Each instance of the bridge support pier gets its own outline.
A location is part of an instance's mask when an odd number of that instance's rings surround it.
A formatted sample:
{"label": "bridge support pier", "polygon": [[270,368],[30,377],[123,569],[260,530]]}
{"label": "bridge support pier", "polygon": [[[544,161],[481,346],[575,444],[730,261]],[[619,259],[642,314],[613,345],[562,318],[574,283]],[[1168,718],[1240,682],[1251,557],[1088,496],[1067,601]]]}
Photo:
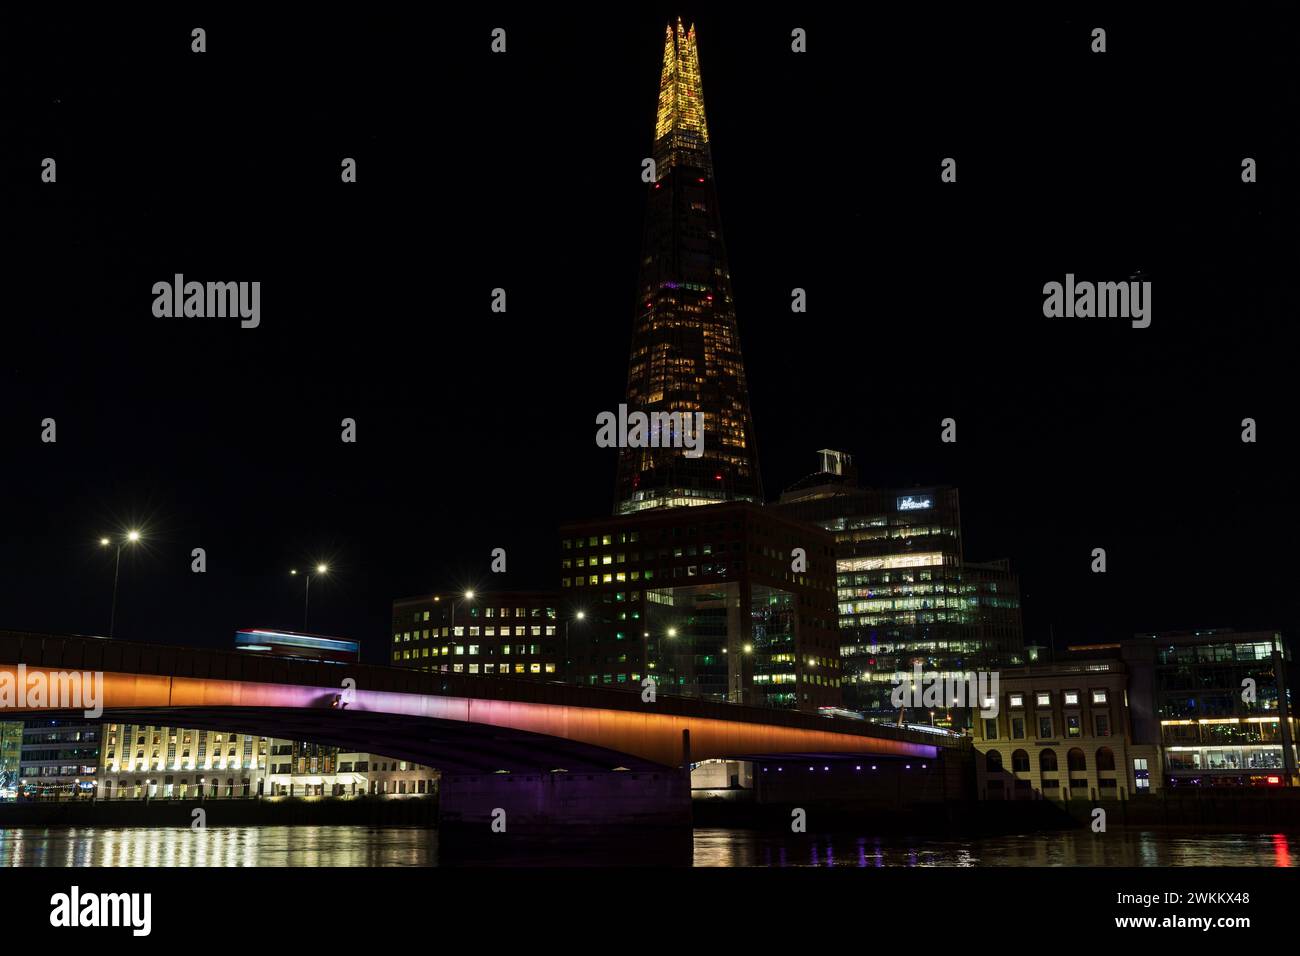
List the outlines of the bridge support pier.
{"label": "bridge support pier", "polygon": [[690,834],[692,816],[689,784],[684,774],[674,767],[661,770],[462,774],[443,773],[439,785],[439,836],[508,843],[514,838],[587,837],[599,838],[638,833],[652,834],[676,831]]}

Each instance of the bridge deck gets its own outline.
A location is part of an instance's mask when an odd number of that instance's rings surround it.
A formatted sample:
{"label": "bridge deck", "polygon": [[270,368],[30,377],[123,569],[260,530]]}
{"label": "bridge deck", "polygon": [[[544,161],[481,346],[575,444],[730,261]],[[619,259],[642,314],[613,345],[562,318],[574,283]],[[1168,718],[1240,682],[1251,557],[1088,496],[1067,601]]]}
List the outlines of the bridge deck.
{"label": "bridge deck", "polygon": [[[484,736],[476,746],[485,747],[489,738],[515,751],[537,751],[533,766],[556,761],[546,752],[563,739],[572,747],[571,757],[595,766],[623,754],[665,766],[681,760],[683,731],[689,731],[693,759],[761,753],[804,752],[878,753],[913,757],[970,746],[965,739],[845,719],[660,695],[653,703],[643,702],[639,692],[545,682],[427,673],[391,667],[284,660],[240,652],[137,643],[83,637],[0,631],[0,671],[19,665],[53,671],[88,671],[105,673],[105,708],[114,719],[188,721],[197,727],[227,723],[237,712],[250,722],[248,731],[279,737],[278,725],[290,733],[314,729],[343,743],[364,726],[347,718],[364,713],[390,716],[385,737],[411,739],[412,750],[392,756],[428,762],[452,745],[453,728],[475,727]],[[346,715],[330,708],[346,677],[355,681],[355,701]],[[466,764],[458,757],[456,766],[491,767],[491,758]],[[460,757],[471,751],[456,744]],[[382,742],[368,749],[383,753]],[[289,718],[294,709],[305,720]]]}

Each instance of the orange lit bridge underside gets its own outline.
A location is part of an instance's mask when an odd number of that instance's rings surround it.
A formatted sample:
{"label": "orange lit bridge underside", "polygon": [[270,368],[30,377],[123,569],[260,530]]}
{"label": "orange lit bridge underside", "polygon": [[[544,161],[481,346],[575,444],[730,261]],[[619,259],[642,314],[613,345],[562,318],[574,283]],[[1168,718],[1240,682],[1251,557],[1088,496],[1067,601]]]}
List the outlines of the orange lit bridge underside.
{"label": "orange lit bridge underside", "polygon": [[[900,732],[850,721],[843,731],[815,727],[827,718],[765,713],[751,708],[707,704],[664,696],[656,703],[642,703],[639,693],[618,693],[616,707],[357,689],[346,707],[340,707],[340,687],[192,677],[104,672],[100,701],[105,721],[216,729],[312,741],[414,761],[449,771],[637,768],[681,765],[684,756],[683,731],[689,731],[690,760],[730,757],[869,754],[887,757],[936,757],[939,748],[916,740],[894,739]],[[741,719],[687,713],[693,704],[700,710],[734,711]],[[5,708],[0,715],[51,713],[52,708]],[[16,680],[16,665],[0,665],[0,681]],[[36,673],[52,674],[52,669],[26,666],[28,686]],[[763,715],[774,721],[795,721],[814,726],[793,726],[762,722]],[[585,690],[566,686],[558,689],[565,695]],[[57,714],[72,716],[66,705]],[[329,672],[345,677],[344,668]]]}

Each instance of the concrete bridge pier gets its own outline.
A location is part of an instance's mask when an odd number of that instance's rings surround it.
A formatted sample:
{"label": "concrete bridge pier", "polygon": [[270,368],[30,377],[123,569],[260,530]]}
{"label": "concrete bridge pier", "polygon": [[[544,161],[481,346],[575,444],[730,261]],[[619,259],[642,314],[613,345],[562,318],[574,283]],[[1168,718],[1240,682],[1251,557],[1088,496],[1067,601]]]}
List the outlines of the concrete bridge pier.
{"label": "concrete bridge pier", "polygon": [[680,769],[666,768],[659,770],[485,773],[442,773],[439,785],[439,839],[468,840],[477,843],[500,843],[504,848],[521,839],[576,838],[604,839],[610,837],[639,835],[656,836],[673,833],[691,835],[692,815],[689,780]]}

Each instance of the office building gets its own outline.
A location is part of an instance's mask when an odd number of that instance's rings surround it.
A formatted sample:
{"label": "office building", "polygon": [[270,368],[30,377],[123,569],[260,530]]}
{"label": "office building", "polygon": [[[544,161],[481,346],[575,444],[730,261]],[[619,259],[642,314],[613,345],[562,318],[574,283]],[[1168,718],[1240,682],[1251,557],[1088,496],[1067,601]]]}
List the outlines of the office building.
{"label": "office building", "polygon": [[972,714],[979,799],[1129,799],[1158,791],[1162,788],[1161,751],[1146,701],[1132,683],[1142,675],[1133,673],[1118,656],[1082,658],[1061,663],[1043,663],[1005,670],[1000,673],[997,715]]}
{"label": "office building", "polygon": [[1158,725],[1158,739],[1163,748],[1165,777],[1170,787],[1298,786],[1296,741],[1297,723],[1289,697],[1287,674],[1292,656],[1280,633],[1272,630],[1239,632],[1228,628],[1199,630],[1140,634],[1118,646],[1094,645],[1069,649],[1076,654],[1117,651],[1135,672],[1140,673]]}
{"label": "office building", "polygon": [[228,731],[199,730],[159,725],[103,723],[103,752],[99,775],[98,796],[102,799],[160,799],[237,798],[258,796],[264,792],[269,748],[272,743],[268,738]]}
{"label": "office building", "polygon": [[99,722],[82,719],[68,720],[47,720],[33,719],[25,721],[24,726],[18,790],[20,799],[52,799],[93,798],[96,792],[100,761],[101,729]]}
{"label": "office building", "polygon": [[1191,788],[1297,787],[1296,721],[1291,712],[1286,674],[1291,656],[1278,631],[1204,630],[1139,634],[1128,640],[1069,646],[1062,660],[1000,671],[1000,715],[974,722],[980,797],[1117,798]]}
{"label": "office building", "polygon": [[795,522],[749,502],[733,502],[688,509],[667,509],[568,524],[561,528],[560,563],[564,622],[568,627],[572,679],[581,684],[622,687],[639,692],[648,676],[662,692],[737,703],[814,711],[839,704],[841,682],[833,591],[833,538],[816,527]]}
{"label": "office building", "polygon": [[[819,470],[786,489],[770,510],[829,531],[835,538],[837,614],[844,671],[844,706],[882,720],[897,717],[889,698],[896,683],[910,677],[915,666],[947,676],[1020,664],[1024,654],[1018,580],[1007,561],[967,563],[963,551],[958,489],[944,486],[903,489],[861,488],[850,455],[826,448],[818,453]],[[934,715],[939,726],[959,725],[969,717],[963,711],[948,709]]]}
{"label": "office building", "polygon": [[267,793],[273,796],[302,797],[350,797],[367,796],[404,798],[436,795],[439,772],[428,767],[376,754],[350,752],[307,744],[294,744],[276,740],[267,777]]}
{"label": "office building", "polygon": [[552,681],[561,679],[562,664],[563,624],[559,619],[560,593],[549,591],[483,592],[466,591],[457,593],[431,594],[399,599],[393,603],[391,665],[433,672]]}

